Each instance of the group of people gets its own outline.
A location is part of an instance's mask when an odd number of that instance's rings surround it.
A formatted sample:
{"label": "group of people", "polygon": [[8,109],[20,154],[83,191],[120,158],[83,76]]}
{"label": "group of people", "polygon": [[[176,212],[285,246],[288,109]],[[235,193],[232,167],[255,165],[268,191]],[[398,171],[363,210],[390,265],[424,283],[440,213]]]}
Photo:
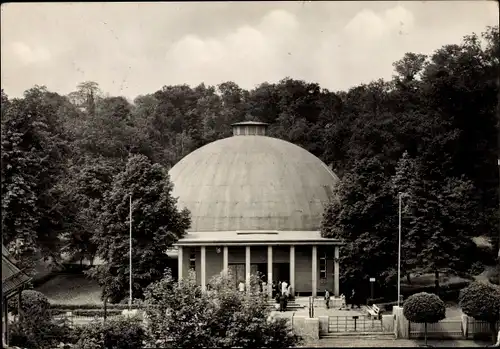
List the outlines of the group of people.
{"label": "group of people", "polygon": [[291,285],[288,284],[287,281],[280,281],[276,284],[273,282],[272,288],[273,286],[273,296],[279,306],[278,309],[281,312],[287,311],[286,310],[288,302],[291,297],[292,294]]}
{"label": "group of people", "polygon": [[[348,310],[349,308],[349,304],[351,304],[351,309],[353,309],[355,305],[358,309],[361,308],[361,302],[360,298],[356,292],[354,288],[353,290],[352,288],[350,297],[346,297],[343,295],[340,297],[345,300],[345,306]],[[330,307],[330,293],[328,289],[325,289],[325,294],[324,296],[326,308],[329,309]],[[340,309],[341,311],[344,306],[344,304],[342,304]]]}
{"label": "group of people", "polygon": [[[259,283],[260,292],[262,292],[266,298],[268,295],[268,287],[272,287],[272,296],[276,301],[277,305],[277,309],[282,312],[286,311],[287,304],[292,294],[291,284],[290,286],[286,281],[280,281],[277,283],[274,282],[270,285],[268,285],[263,277]],[[238,288],[240,292],[245,292],[246,285],[244,281],[239,281]]]}

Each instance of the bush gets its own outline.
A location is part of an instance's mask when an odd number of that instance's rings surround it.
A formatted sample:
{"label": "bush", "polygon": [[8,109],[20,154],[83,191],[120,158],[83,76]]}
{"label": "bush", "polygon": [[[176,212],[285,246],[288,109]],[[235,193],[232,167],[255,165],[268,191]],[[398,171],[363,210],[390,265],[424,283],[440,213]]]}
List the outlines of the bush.
{"label": "bush", "polygon": [[105,323],[101,322],[93,322],[87,325],[83,326],[79,329],[79,338],[73,349],[135,349],[142,348],[146,338],[145,331],[140,321],[123,317],[119,318],[110,320]]}
{"label": "bush", "polygon": [[495,343],[496,337],[496,323],[500,318],[500,288],[494,285],[487,284],[482,282],[474,282],[466,288],[461,291],[459,304],[463,312],[477,320],[489,322],[493,340]]}
{"label": "bush", "polygon": [[[95,316],[100,317],[104,317],[104,310],[102,309],[79,309],[73,310],[59,309],[55,309],[53,310],[52,311],[52,316],[60,315],[65,314],[68,312],[73,312],[71,313],[75,316],[84,316],[93,317]],[[111,316],[120,315],[122,314],[123,310],[119,309],[107,309],[107,316]]]}
{"label": "bush", "polygon": [[469,274],[473,275],[477,275],[481,274],[484,270],[485,268],[482,262],[480,261],[476,261],[478,262],[473,263],[470,269],[469,270]]}
{"label": "bush", "polygon": [[[86,309],[104,309],[104,305],[102,304],[70,304],[58,303],[54,303],[49,306],[53,309],[64,309],[69,311],[79,309],[77,310]],[[107,306],[108,309],[128,309],[128,304],[114,304],[108,303]],[[139,305],[134,304],[132,308],[137,308]]]}
{"label": "bush", "polygon": [[[65,321],[53,321],[51,311],[50,304],[46,296],[37,291],[31,290],[24,290],[21,295],[21,306],[22,316],[10,326],[11,345],[30,348],[50,348],[62,341],[69,335],[70,328]],[[18,314],[18,300],[16,298],[9,301],[8,305],[13,314]]]}
{"label": "bush", "polygon": [[[21,294],[21,308],[22,312],[28,316],[35,316],[38,322],[41,317],[45,319],[50,319],[50,304],[47,297],[43,293],[33,290],[24,290]],[[13,297],[8,304],[9,308],[9,312],[15,315],[18,315],[18,297]]]}
{"label": "bush", "polygon": [[445,304],[437,295],[423,292],[411,296],[403,303],[403,314],[409,321],[417,323],[425,323],[425,343],[427,346],[427,323],[434,323],[438,322],[446,317],[446,308]]}
{"label": "bush", "polygon": [[252,276],[250,292],[239,293],[235,286],[231,274],[227,277],[216,277],[211,280],[212,290],[203,294],[200,287],[196,285],[194,273],[190,272],[189,277],[179,283],[173,279],[169,270],[164,279],[149,286],[146,291],[144,304],[148,323],[148,328],[152,346],[163,348],[167,346],[192,348],[211,347],[221,347],[260,348],[273,347],[282,348],[296,346],[300,340],[299,336],[294,335],[287,319],[270,319],[270,311],[267,300],[258,290],[258,279]]}

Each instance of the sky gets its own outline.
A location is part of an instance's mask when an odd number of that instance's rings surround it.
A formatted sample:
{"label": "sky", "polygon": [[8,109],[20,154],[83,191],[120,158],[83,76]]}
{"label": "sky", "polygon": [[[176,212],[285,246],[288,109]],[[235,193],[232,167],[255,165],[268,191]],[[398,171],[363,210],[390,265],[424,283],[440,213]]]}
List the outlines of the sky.
{"label": "sky", "polygon": [[266,2],[70,3],[2,3],[1,8],[1,86],[10,97],[20,97],[25,90],[37,85],[45,85],[49,90],[62,94],[73,92],[80,81],[96,81],[104,92],[133,99],[137,96],[155,92],[166,85],[187,84],[194,86],[200,84],[213,85],[232,80],[244,89],[251,89],[264,82],[274,83],[286,77],[320,83],[321,87],[336,91],[381,78],[390,79],[393,73],[392,63],[400,59],[407,52],[430,54],[443,45],[460,43],[464,35],[483,32],[488,25],[498,25],[498,1],[471,1],[376,1],[324,2],[318,1]]}

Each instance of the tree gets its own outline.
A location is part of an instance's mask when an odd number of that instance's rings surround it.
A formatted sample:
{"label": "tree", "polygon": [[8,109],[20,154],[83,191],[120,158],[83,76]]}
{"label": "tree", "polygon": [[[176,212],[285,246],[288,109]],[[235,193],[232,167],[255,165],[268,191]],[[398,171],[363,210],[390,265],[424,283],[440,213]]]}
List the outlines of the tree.
{"label": "tree", "polygon": [[342,239],[346,244],[341,255],[341,279],[343,284],[347,286],[354,286],[352,282],[367,284],[370,277],[376,277],[381,287],[384,288],[388,285],[394,284],[395,268],[397,261],[397,208],[391,188],[386,179],[385,169],[381,162],[376,159],[368,159],[358,162],[353,170],[345,175],[333,194],[333,198],[324,214],[321,227],[321,235],[325,237]]}
{"label": "tree", "polygon": [[77,107],[83,109],[88,116],[95,116],[96,102],[100,99],[101,91],[97,82],[91,81],[86,81],[78,84],[77,86],[77,90],[69,94],[68,97],[73,104]]}
{"label": "tree", "polygon": [[64,182],[65,190],[72,198],[74,219],[73,228],[64,237],[65,247],[63,251],[68,252],[74,257],[78,257],[81,266],[84,258],[87,258],[92,264],[97,250],[97,245],[93,242],[92,237],[98,233],[100,217],[104,207],[104,199],[106,194],[111,188],[113,181],[113,177],[120,172],[120,164],[115,161],[101,157],[97,158],[87,157],[81,163],[73,164],[70,168],[67,180]]}
{"label": "tree", "polygon": [[461,290],[459,298],[459,303],[463,312],[477,320],[489,322],[492,336],[493,343],[496,341],[496,324],[500,319],[500,288],[494,285],[481,282],[473,282],[467,287]]}
{"label": "tree", "polygon": [[215,277],[209,282],[213,289],[210,293],[203,293],[200,286],[196,285],[195,276],[193,272],[179,283],[167,272],[163,279],[149,286],[146,292],[144,305],[148,323],[148,331],[152,340],[157,347],[181,347],[200,348],[207,347],[230,348],[236,347],[245,348],[269,348],[274,347],[285,348],[297,345],[300,339],[293,334],[287,319],[279,318],[269,319],[270,311],[267,301],[264,296],[258,289],[258,279],[252,275],[250,293],[241,293],[235,288],[231,275]]}
{"label": "tree", "polygon": [[405,221],[405,233],[403,241],[404,261],[405,268],[426,272],[433,272],[435,276],[436,293],[439,292],[439,272],[447,272],[462,273],[468,270],[473,261],[463,256],[473,255],[472,250],[474,246],[471,240],[478,225],[477,211],[474,185],[470,182],[463,178],[443,178],[439,181],[429,178],[422,164],[423,160],[412,158],[405,152],[399,162],[395,174],[392,179],[394,191],[409,194],[404,200],[406,208]]}
{"label": "tree", "polygon": [[24,98],[13,100],[4,111],[2,123],[2,165],[1,169],[2,185],[2,235],[4,242],[9,248],[14,258],[19,261],[19,265],[29,273],[33,271],[36,256],[40,251],[44,257],[51,253],[59,250],[59,238],[68,229],[66,213],[69,202],[59,183],[66,171],[65,160],[69,152],[62,127],[58,119],[57,109],[45,87],[36,87],[25,92]]}
{"label": "tree", "polygon": [[425,323],[425,344],[427,347],[427,323],[436,323],[445,318],[446,308],[444,303],[437,295],[424,292],[421,292],[408,297],[403,306],[403,314],[410,322],[419,323]]}
{"label": "tree", "polygon": [[189,210],[185,209],[180,212],[176,206],[177,200],[172,195],[172,184],[166,169],[158,164],[152,164],[144,155],[131,156],[124,170],[115,177],[111,189],[105,196],[100,223],[101,227],[93,236],[92,241],[98,246],[97,255],[106,261],[105,265],[93,267],[90,271],[90,275],[97,279],[103,288],[104,297],[112,296],[113,302],[121,300],[126,296],[129,277],[129,199],[132,195],[132,220],[133,230],[132,235],[133,283],[133,296],[141,299],[143,289],[153,282],[160,280],[166,267],[167,259],[166,250],[179,239],[183,237],[190,224]]}

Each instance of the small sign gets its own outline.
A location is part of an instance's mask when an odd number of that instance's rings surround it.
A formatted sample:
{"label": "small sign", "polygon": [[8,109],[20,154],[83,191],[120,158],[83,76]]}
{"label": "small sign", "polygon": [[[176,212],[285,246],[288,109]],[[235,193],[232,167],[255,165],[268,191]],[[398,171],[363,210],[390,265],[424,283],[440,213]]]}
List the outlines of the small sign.
{"label": "small sign", "polygon": [[371,282],[375,282],[375,278],[370,278],[369,281]]}

